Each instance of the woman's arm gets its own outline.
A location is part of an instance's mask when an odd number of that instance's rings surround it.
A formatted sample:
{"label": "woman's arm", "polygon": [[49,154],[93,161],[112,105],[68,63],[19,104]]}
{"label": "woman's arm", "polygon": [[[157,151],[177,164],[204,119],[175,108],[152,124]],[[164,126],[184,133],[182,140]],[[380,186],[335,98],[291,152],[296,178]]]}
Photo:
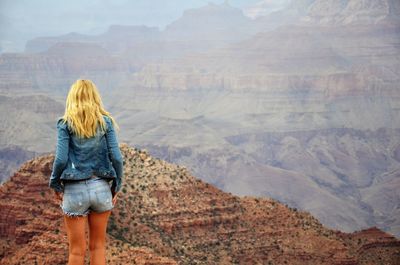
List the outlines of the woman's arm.
{"label": "woman's arm", "polygon": [[70,136],[66,124],[64,124],[61,117],[57,122],[57,144],[55,158],[53,164],[53,168],[49,183],[49,187],[53,188],[54,190],[59,192],[63,192],[63,185],[61,184],[60,177],[63,171],[67,164],[68,160],[69,144],[69,140]]}
{"label": "woman's arm", "polygon": [[123,157],[122,157],[118,142],[112,122],[110,119],[107,119],[107,131],[106,136],[109,156],[113,166],[116,172],[116,179],[114,180],[113,181],[111,189],[113,194],[117,193],[121,188],[122,184],[123,168]]}

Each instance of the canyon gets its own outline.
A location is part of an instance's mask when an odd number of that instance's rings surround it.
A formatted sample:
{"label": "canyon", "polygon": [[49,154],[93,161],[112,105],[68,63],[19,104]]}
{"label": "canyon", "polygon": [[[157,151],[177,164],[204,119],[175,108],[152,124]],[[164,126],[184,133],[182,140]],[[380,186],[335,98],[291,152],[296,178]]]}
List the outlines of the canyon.
{"label": "canyon", "polygon": [[306,0],[293,2],[287,8],[253,20],[248,19],[237,9],[225,3],[220,5],[210,3],[204,7],[189,10],[162,31],[152,27],[113,25],[103,34],[91,36],[75,33],[59,36],[38,37],[28,42],[24,53],[6,53],[0,55],[0,75],[1,111],[0,130],[2,183],[28,158],[55,151],[55,121],[63,112],[66,94],[73,81],[79,77],[91,78],[98,85],[107,109],[115,116],[122,129],[118,137],[129,145],[148,150],[151,154],[169,162],[186,166],[194,175],[224,191],[232,194],[274,198],[298,209],[310,212],[325,226],[345,232],[351,232],[374,226],[390,234],[400,236],[399,187],[400,158],[399,111],[400,42],[399,3],[394,0],[357,0],[345,1]]}

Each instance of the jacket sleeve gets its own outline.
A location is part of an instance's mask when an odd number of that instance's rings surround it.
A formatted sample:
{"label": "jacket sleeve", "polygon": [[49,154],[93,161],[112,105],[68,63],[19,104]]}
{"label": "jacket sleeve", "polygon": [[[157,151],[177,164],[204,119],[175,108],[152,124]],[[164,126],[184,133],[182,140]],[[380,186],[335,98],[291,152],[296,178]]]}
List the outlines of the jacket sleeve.
{"label": "jacket sleeve", "polygon": [[68,162],[69,142],[70,137],[68,132],[67,125],[62,123],[61,117],[57,122],[57,143],[56,152],[51,175],[49,182],[49,187],[59,192],[63,192],[64,188],[60,179],[60,177]]}
{"label": "jacket sleeve", "polygon": [[111,188],[113,192],[114,193],[118,192],[121,188],[122,184],[123,170],[123,157],[122,157],[118,142],[112,122],[108,117],[107,120],[107,131],[106,135],[108,151],[109,156],[113,166],[116,172],[116,177],[113,181]]}

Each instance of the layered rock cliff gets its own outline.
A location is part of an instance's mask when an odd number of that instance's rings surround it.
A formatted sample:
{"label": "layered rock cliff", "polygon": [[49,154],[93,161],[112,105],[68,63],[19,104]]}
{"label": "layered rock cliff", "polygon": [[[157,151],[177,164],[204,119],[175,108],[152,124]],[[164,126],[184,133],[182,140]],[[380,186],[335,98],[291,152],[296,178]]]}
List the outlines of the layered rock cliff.
{"label": "layered rock cliff", "polygon": [[[57,117],[63,110],[62,105],[53,98],[41,93],[32,93],[32,90],[28,95],[14,91],[12,95],[0,95],[0,112],[4,114],[0,118],[0,184],[10,177],[11,173],[16,171],[25,161],[50,150],[47,149],[54,144],[55,136],[53,132],[55,127],[55,121]],[[45,120],[54,121],[46,124],[41,121]],[[54,138],[48,136],[52,134]]]}
{"label": "layered rock cliff", "polygon": [[327,24],[347,25],[350,24],[375,24],[395,20],[399,21],[400,9],[400,2],[396,0],[365,0],[335,1],[315,0],[307,5],[308,15],[303,21],[307,21],[326,25]]}
{"label": "layered rock cliff", "polygon": [[[107,259],[110,264],[341,264],[396,264],[400,257],[400,241],[375,227],[350,234],[328,229],[310,214],[287,206],[271,198],[240,197],[224,192],[192,176],[186,168],[166,162],[151,156],[144,150],[139,150],[123,144],[121,147],[124,159],[124,182],[119,199],[109,221],[107,241]],[[0,188],[0,251],[0,264],[61,264],[65,264],[67,256],[67,240],[60,210],[47,186],[54,155],[47,155],[28,161],[4,184]]]}

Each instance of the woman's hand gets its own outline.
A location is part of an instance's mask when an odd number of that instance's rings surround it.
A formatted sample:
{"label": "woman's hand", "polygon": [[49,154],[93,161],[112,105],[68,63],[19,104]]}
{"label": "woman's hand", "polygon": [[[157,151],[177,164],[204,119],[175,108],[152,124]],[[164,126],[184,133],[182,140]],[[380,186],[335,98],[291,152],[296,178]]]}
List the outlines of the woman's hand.
{"label": "woman's hand", "polygon": [[114,194],[113,193],[112,202],[115,207],[115,205],[117,200],[117,196],[119,192],[118,192]]}
{"label": "woman's hand", "polygon": [[63,203],[62,202],[63,197],[62,192],[55,191],[55,198],[57,203],[59,204]]}

